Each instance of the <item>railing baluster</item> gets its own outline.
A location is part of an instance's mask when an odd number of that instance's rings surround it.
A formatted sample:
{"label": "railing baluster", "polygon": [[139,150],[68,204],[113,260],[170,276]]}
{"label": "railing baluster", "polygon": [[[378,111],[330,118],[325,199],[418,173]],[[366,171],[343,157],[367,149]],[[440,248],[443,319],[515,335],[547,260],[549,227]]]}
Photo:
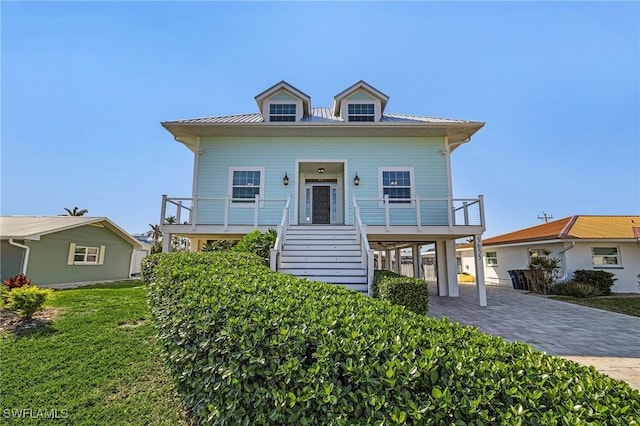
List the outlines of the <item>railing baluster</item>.
{"label": "railing baluster", "polygon": [[190,211],[190,222],[192,227],[192,231],[196,229],[197,221],[197,211],[198,201],[197,197],[194,197],[192,203],[192,207]]}
{"label": "railing baluster", "polygon": [[167,199],[167,195],[165,194],[162,195],[161,215],[160,221],[159,223],[161,227],[163,225],[165,221],[166,209]]}
{"label": "railing baluster", "polygon": [[464,219],[464,223],[466,226],[470,225],[469,220],[469,216],[468,207],[469,203],[465,201],[464,200],[463,205]]}
{"label": "railing baluster", "polygon": [[422,227],[421,214],[421,208],[419,195],[415,197],[416,209],[416,219],[417,227],[418,231],[421,231]]}
{"label": "railing baluster", "polygon": [[258,227],[259,213],[260,195],[256,193],[254,203],[255,203],[254,208],[254,227]]}
{"label": "railing baluster", "polygon": [[227,195],[225,199],[224,214],[224,221],[223,226],[224,226],[223,230],[226,231],[228,230],[229,220],[229,210],[231,202],[231,196]]}
{"label": "railing baluster", "polygon": [[389,202],[389,198],[388,194],[385,194],[384,197],[384,201],[383,201],[385,209],[385,225],[386,231],[390,231],[390,221]]}

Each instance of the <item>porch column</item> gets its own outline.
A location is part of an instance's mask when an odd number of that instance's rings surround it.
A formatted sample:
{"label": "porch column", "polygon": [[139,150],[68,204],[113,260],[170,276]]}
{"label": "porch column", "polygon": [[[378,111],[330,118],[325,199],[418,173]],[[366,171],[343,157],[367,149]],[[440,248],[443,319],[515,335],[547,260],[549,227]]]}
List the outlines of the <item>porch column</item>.
{"label": "porch column", "polygon": [[487,306],[486,288],[485,283],[484,270],[483,259],[482,242],[481,235],[475,235],[473,239],[474,253],[475,272],[476,280],[476,286],[479,305],[483,307]]}
{"label": "porch column", "polygon": [[446,246],[447,268],[448,282],[449,293],[449,297],[459,297],[459,289],[457,277],[456,253],[455,248],[455,240],[448,240],[445,242]]}
{"label": "porch column", "polygon": [[385,257],[386,257],[385,261],[385,265],[384,270],[391,271],[392,271],[391,255],[391,251],[390,249],[386,249],[385,252]]}
{"label": "porch column", "polygon": [[445,241],[437,241],[435,245],[436,261],[437,289],[438,296],[448,296],[448,287],[446,249]]}
{"label": "porch column", "polygon": [[170,252],[171,244],[172,234],[168,233],[164,233],[163,235],[162,244],[162,252],[165,253]]}
{"label": "porch column", "polygon": [[384,269],[383,264],[384,266],[383,261],[382,253],[381,251],[377,251],[377,265],[379,270],[380,270]]}
{"label": "porch column", "polygon": [[401,258],[400,249],[396,247],[395,252],[394,260],[395,262],[395,272],[399,274],[403,273],[402,272],[401,262]]}
{"label": "porch column", "polygon": [[422,277],[421,270],[422,272],[421,262],[420,245],[418,244],[414,244],[412,248],[413,259],[414,275],[415,278],[420,278]]}

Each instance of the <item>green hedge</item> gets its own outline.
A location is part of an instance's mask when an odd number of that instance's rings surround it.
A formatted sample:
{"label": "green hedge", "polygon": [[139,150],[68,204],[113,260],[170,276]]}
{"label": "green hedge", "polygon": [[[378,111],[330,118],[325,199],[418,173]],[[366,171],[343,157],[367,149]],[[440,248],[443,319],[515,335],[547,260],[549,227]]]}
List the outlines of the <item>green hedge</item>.
{"label": "green hedge", "polygon": [[569,361],[545,355],[526,345],[511,343],[447,321],[432,319],[333,285],[312,282],[269,271],[256,256],[238,253],[176,253],[160,255],[151,265],[148,297],[164,355],[194,424],[329,424],[336,425],[359,424],[524,424],[528,425],[577,424],[631,425],[640,417],[640,395],[624,384]]}
{"label": "green hedge", "polygon": [[393,304],[400,305],[415,313],[426,315],[428,310],[429,290],[427,282],[421,279],[402,277],[386,277],[379,281],[379,295],[381,300],[385,300]]}
{"label": "green hedge", "polygon": [[384,270],[376,270],[375,269],[371,287],[372,289],[372,296],[375,298],[379,298],[379,284],[382,279],[389,277],[395,278],[403,276],[392,271]]}

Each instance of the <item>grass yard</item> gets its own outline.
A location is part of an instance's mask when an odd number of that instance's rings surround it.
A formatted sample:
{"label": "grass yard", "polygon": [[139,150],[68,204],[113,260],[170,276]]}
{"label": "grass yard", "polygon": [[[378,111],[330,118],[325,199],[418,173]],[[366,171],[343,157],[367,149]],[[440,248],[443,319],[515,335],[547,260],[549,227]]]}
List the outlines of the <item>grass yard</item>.
{"label": "grass yard", "polygon": [[32,328],[1,333],[0,338],[0,423],[25,425],[47,423],[81,425],[186,425],[182,407],[169,376],[158,355],[152,326],[141,280],[102,285],[97,288],[85,288],[57,291],[46,312],[55,314],[51,321],[42,320]]}
{"label": "grass yard", "polygon": [[565,296],[552,296],[553,299],[581,305],[619,313],[640,317],[640,295],[618,296],[612,295],[614,296],[606,296],[590,298],[577,298]]}

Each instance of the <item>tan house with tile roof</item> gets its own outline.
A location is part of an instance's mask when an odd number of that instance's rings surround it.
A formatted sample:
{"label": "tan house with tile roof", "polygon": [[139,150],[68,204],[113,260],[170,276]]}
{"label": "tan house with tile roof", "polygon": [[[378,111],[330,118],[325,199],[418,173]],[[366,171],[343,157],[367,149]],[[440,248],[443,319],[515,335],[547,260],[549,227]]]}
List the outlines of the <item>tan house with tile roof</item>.
{"label": "tan house with tile roof", "polygon": [[[485,275],[488,283],[512,285],[508,270],[525,269],[532,257],[542,255],[544,249],[552,251],[551,256],[562,260],[562,278],[569,279],[575,270],[583,269],[604,270],[615,274],[617,280],[611,291],[621,293],[640,292],[637,276],[640,272],[640,216],[596,216],[579,215],[568,217],[540,225],[496,236],[483,241],[484,254],[483,258]],[[472,272],[475,268],[473,252],[470,243],[457,248],[461,272]]]}

